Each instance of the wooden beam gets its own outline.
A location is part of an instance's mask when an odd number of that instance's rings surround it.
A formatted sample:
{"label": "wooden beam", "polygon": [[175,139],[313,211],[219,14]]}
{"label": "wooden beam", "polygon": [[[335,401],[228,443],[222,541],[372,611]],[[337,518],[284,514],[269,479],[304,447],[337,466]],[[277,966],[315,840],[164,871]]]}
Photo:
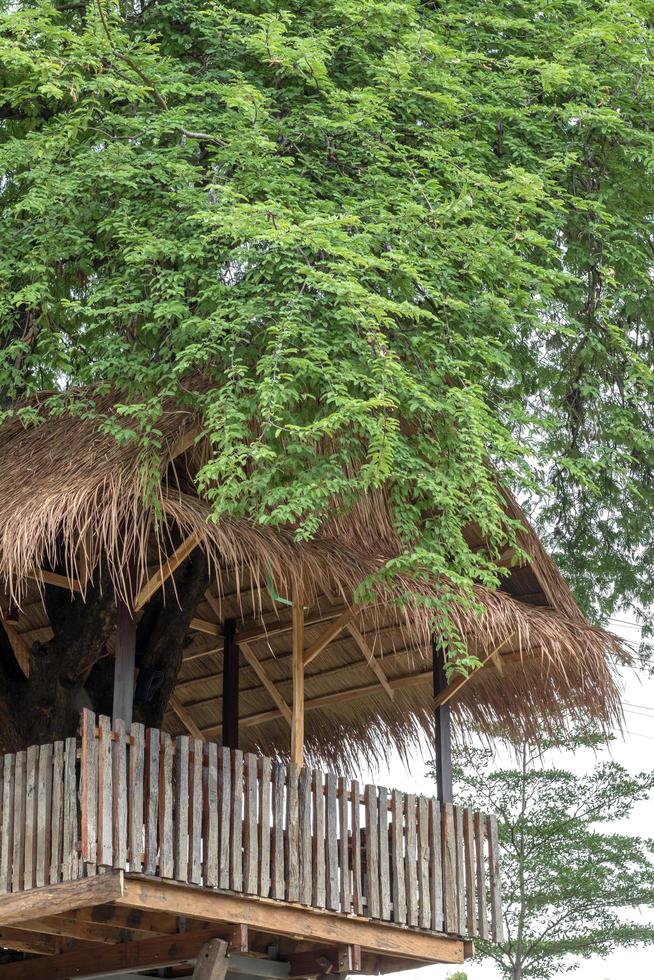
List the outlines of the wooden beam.
{"label": "wooden beam", "polygon": [[[142,909],[118,906],[111,904],[102,904],[82,908],[68,913],[66,917],[70,920],[118,930],[136,931],[138,933],[159,934],[174,934],[180,931],[178,918],[176,914],[167,912],[161,913]],[[191,930],[195,932],[200,929],[209,927],[209,923],[194,921]]]}
{"label": "wooden beam", "polygon": [[14,656],[17,663],[22,673],[26,679],[30,677],[30,668],[31,648],[22,635],[20,635],[13,624],[2,618],[2,625],[6,634]]}
{"label": "wooden beam", "polygon": [[361,954],[360,947],[356,946],[319,947],[296,953],[290,956],[289,980],[296,980],[333,974],[345,974],[360,973],[362,969]]}
{"label": "wooden beam", "polygon": [[4,980],[68,980],[73,977],[159,969],[165,966],[177,965],[195,959],[207,941],[207,931],[182,933],[172,936],[155,937],[139,941],[108,946],[100,946],[95,950],[73,951],[50,957],[45,961],[38,959],[0,966],[0,977]]}
{"label": "wooden beam", "polygon": [[43,918],[27,920],[22,926],[31,932],[47,935],[63,937],[90,942],[111,945],[122,942],[130,942],[150,937],[152,933],[146,931],[114,926],[108,926],[103,923],[95,923],[79,919],[72,914],[68,916],[48,916]]}
{"label": "wooden beam", "polygon": [[[292,631],[293,627],[292,620],[280,620],[277,615],[265,616],[255,625],[236,631],[235,641],[238,645],[243,641],[254,642]],[[339,617],[351,608],[346,606],[338,606],[305,616],[305,630],[312,627]],[[222,627],[220,623],[207,620],[196,616],[189,624],[189,628],[212,636],[222,637]],[[219,652],[221,648],[219,643],[216,648]]]}
{"label": "wooden beam", "polygon": [[[24,929],[3,926],[0,930],[0,947],[5,947],[20,952],[25,952],[50,957],[60,952],[60,944],[56,938],[36,934]],[[0,965],[0,977],[4,968]]]}
{"label": "wooden beam", "polygon": [[198,425],[193,426],[174,443],[167,458],[171,462],[180,455],[192,447],[201,431],[201,427]]}
{"label": "wooden beam", "polygon": [[292,717],[292,712],[276,685],[272,680],[252,649],[249,643],[241,641],[239,648],[243,654],[247,662],[254,671],[264,687],[268,692],[277,706],[280,712],[290,725]]}
{"label": "wooden beam", "polygon": [[134,611],[138,612],[161,587],[174,572],[197,547],[200,539],[198,533],[194,532],[182,542],[179,546],[139,591],[134,602]]}
{"label": "wooden beam", "polygon": [[219,622],[223,619],[223,612],[221,604],[218,598],[214,596],[210,588],[206,588],[204,595],[204,598],[211,608],[212,611]]}
{"label": "wooden beam", "polygon": [[293,652],[292,671],[293,693],[291,731],[291,760],[297,767],[302,767],[304,762],[304,668],[305,664],[304,641],[304,610],[300,596],[295,596],[293,604]]}
{"label": "wooden beam", "polygon": [[[335,692],[319,696],[305,701],[304,706],[305,712],[326,707],[332,704],[364,698],[371,694],[376,694],[385,690],[379,682],[348,690]],[[429,683],[434,679],[431,668],[429,671],[389,678],[388,683],[393,690],[404,689]],[[249,727],[275,720],[281,716],[277,708],[241,717],[240,722],[241,727]],[[210,726],[202,730],[206,737],[218,734],[222,726]]]}
{"label": "wooden beam", "polygon": [[234,640],[235,632],[235,619],[227,619],[224,626],[223,669],[223,689],[222,710],[223,714],[222,735],[223,746],[233,749],[237,749],[239,740],[239,650]]}
{"label": "wooden beam", "polygon": [[127,730],[131,727],[134,695],[136,636],[137,623],[125,601],[118,599],[117,624],[115,642],[114,674],[112,718],[114,725],[118,718],[123,721]]}
{"label": "wooden beam", "polygon": [[80,582],[76,579],[72,579],[64,575],[41,569],[36,569],[28,573],[28,577],[43,583],[66,589],[70,591],[81,593],[82,589]]}
{"label": "wooden beam", "polygon": [[173,692],[170,697],[169,701],[169,705],[186,728],[189,734],[198,739],[204,741],[205,738],[202,732],[198,727],[189,712],[180,700],[178,696]]}
{"label": "wooden beam", "polygon": [[222,633],[222,626],[219,624],[196,617],[190,621],[189,628],[212,636],[220,636]]}
{"label": "wooden beam", "polygon": [[354,623],[351,622],[346,625],[348,631],[356,642],[364,656],[368,664],[374,672],[390,700],[394,701],[394,691],[390,685],[379,660],[370,648],[361,632],[357,628]]}
{"label": "wooden beam", "polygon": [[227,954],[228,944],[224,940],[212,939],[203,946],[198,954],[191,980],[223,980],[227,971],[229,960]]}
{"label": "wooden beam", "polygon": [[125,893],[115,904],[157,911],[168,911],[176,914],[220,923],[243,924],[256,931],[292,937],[296,939],[333,945],[358,945],[363,949],[429,963],[463,963],[464,946],[462,941],[406,928],[401,926],[348,916],[328,911],[305,908],[272,900],[195,888],[148,877],[129,874],[125,880]]}
{"label": "wooden beam", "polygon": [[314,660],[335,638],[354,617],[357,611],[356,609],[346,608],[323,632],[319,638],[312,644],[307,649],[304,653],[304,665],[306,666]]}
{"label": "wooden beam", "polygon": [[436,707],[449,701],[476,673],[490,662],[495,655],[500,653],[502,649],[512,638],[516,631],[511,631],[501,643],[483,655],[480,662],[480,666],[466,675],[459,675],[436,695],[434,699],[434,704]]}
{"label": "wooden beam", "polygon": [[45,910],[50,915],[64,913],[86,906],[113,901],[123,895],[124,877],[122,870],[92,877],[5,895],[0,898],[0,926],[5,925],[19,924],[28,919],[41,916]]}

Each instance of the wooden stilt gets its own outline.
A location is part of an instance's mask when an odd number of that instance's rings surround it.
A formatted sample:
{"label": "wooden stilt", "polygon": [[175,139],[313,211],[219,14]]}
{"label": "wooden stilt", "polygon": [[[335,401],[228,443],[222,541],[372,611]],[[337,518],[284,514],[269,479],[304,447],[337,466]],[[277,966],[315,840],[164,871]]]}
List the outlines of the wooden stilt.
{"label": "wooden stilt", "polygon": [[[450,707],[448,703],[438,704],[435,710],[435,753],[437,792],[437,798],[443,803],[453,803],[451,736],[451,730]],[[434,697],[437,698],[440,693],[447,688],[447,680],[445,670],[445,651],[442,646],[434,641],[432,645]]]}
{"label": "wooden stilt", "polygon": [[237,749],[239,740],[239,649],[235,642],[235,628],[236,624],[234,619],[227,619],[224,624],[223,704],[223,721],[222,734],[223,746],[233,749]]}
{"label": "wooden stilt", "polygon": [[112,715],[114,724],[117,719],[122,720],[127,728],[131,725],[134,689],[136,632],[136,621],[126,603],[119,599],[117,621],[117,627],[115,643],[115,655],[113,701]]}
{"label": "wooden stilt", "polygon": [[293,692],[292,719],[291,760],[297,767],[302,767],[304,763],[303,753],[304,745],[304,610],[301,601],[296,597],[293,606],[293,659],[292,670]]}
{"label": "wooden stilt", "polygon": [[229,960],[227,953],[228,944],[224,940],[214,939],[204,945],[198,954],[193,974],[193,980],[223,980],[227,971]]}

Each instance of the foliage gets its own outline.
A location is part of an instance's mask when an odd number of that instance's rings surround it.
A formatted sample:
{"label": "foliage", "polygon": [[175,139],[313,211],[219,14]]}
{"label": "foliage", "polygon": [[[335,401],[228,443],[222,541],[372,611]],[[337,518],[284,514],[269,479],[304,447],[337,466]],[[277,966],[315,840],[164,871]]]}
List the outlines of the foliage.
{"label": "foliage", "polygon": [[[157,0],[120,7],[113,0],[73,3],[51,0],[0,0],[0,236],[0,387],[5,407],[41,388],[55,389],[40,411],[93,411],[74,391],[74,385],[115,386],[125,403],[116,435],[156,445],[164,399],[172,395],[199,406],[214,449],[200,481],[216,512],[296,527],[299,536],[311,536],[336,500],[344,509],[373,488],[386,488],[406,554],[389,570],[447,576],[456,587],[499,583],[493,556],[469,551],[461,530],[476,519],[497,556],[511,541],[488,460],[524,495],[528,492],[581,599],[606,614],[618,602],[646,605],[652,598],[653,449],[652,372],[652,145],[651,0],[443,0],[439,3],[414,0]],[[191,380],[200,373],[207,383],[199,392]]]}
{"label": "foliage", "polygon": [[464,754],[457,769],[457,802],[498,814],[505,935],[502,945],[476,941],[476,952],[494,962],[506,980],[549,980],[577,967],[581,959],[593,955],[605,956],[615,948],[654,943],[654,923],[645,921],[645,909],[654,907],[654,842],[615,830],[613,823],[627,819],[636,803],[648,797],[654,787],[654,773],[631,775],[614,761],[600,762],[580,775],[559,765],[560,755],[546,754],[561,748],[574,755],[585,749],[600,747],[601,738],[579,733],[563,743],[553,742],[538,751],[524,744],[518,752],[516,769],[495,769],[490,752],[471,751],[469,758]]}

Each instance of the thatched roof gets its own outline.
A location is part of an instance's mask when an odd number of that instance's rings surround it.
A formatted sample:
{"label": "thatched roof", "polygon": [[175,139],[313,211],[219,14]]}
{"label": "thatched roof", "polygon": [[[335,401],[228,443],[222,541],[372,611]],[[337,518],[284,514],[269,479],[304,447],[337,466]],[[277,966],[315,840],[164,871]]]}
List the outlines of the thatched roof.
{"label": "thatched roof", "polygon": [[[189,717],[206,737],[219,737],[222,658],[221,622],[230,616],[284,699],[291,701],[290,610],[270,595],[290,596],[301,587],[306,601],[306,642],[309,646],[352,600],[356,585],[398,551],[385,498],[380,493],[362,502],[354,512],[330,521],[311,542],[297,543],[291,529],[273,529],[233,520],[209,521],[209,506],[196,495],[192,479],[207,449],[193,441],[198,422],[191,412],[172,407],[162,420],[163,443],[158,476],[146,507],[143,460],[136,442],[118,442],[89,418],[56,417],[26,430],[16,418],[0,428],[0,584],[21,606],[18,628],[30,643],[47,637],[49,627],[33,570],[58,568],[81,585],[101,574],[130,603],[182,536],[195,535],[212,569],[212,584],[194,615],[197,628],[189,629],[185,657],[175,694],[182,713],[169,712],[165,725],[174,733],[185,730],[179,715]],[[495,653],[450,699],[456,727],[539,736],[574,720],[591,719],[608,729],[620,717],[620,702],[610,661],[621,652],[617,639],[585,622],[561,574],[526,521],[520,544],[531,561],[512,568],[500,592],[476,588],[482,616],[468,605],[452,609],[466,643],[482,660]],[[417,603],[400,610],[394,598],[405,590],[401,581],[394,592],[379,593],[376,604],[356,613],[353,633],[344,629],[306,669],[306,742],[309,758],[346,766],[361,754],[373,759],[383,755],[391,743],[406,753],[433,725],[429,609]],[[275,755],[288,753],[289,727],[248,661],[241,656],[241,737],[244,748]],[[484,547],[478,529],[470,526],[465,532],[471,547]],[[507,513],[523,517],[515,501],[506,494]],[[440,584],[421,585],[424,595],[436,595]],[[110,398],[95,407],[110,412]],[[372,667],[361,650],[376,657]],[[131,579],[125,573],[137,561]]]}

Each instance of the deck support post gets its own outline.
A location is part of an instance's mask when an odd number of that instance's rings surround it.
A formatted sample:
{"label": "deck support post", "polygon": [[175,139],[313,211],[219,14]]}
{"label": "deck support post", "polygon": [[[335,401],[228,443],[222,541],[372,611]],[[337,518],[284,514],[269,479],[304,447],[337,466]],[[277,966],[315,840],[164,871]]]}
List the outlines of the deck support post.
{"label": "deck support post", "polygon": [[304,763],[304,611],[300,596],[295,596],[293,604],[293,656],[292,671],[293,693],[291,735],[291,760],[297,767],[302,767]]}
{"label": "deck support post", "polygon": [[231,749],[237,749],[239,740],[239,649],[235,641],[236,622],[233,618],[224,621],[223,677],[223,697],[222,708],[223,712],[222,725],[222,745]]}
{"label": "deck support post", "polygon": [[[438,800],[442,803],[453,803],[451,728],[450,705],[446,703],[438,705],[435,709],[435,758],[437,793]],[[433,681],[434,697],[438,696],[447,686],[447,679],[445,669],[445,650],[442,644],[432,640],[433,670]]]}
{"label": "deck support post", "polygon": [[119,719],[123,721],[127,730],[131,727],[134,695],[136,632],[137,627],[136,620],[129,607],[123,600],[118,599],[117,625],[115,641],[115,656],[112,716],[114,722]]}
{"label": "deck support post", "polygon": [[206,944],[200,951],[197,957],[193,974],[191,980],[223,980],[229,965],[229,958],[227,954],[228,943],[223,940],[213,939]]}

